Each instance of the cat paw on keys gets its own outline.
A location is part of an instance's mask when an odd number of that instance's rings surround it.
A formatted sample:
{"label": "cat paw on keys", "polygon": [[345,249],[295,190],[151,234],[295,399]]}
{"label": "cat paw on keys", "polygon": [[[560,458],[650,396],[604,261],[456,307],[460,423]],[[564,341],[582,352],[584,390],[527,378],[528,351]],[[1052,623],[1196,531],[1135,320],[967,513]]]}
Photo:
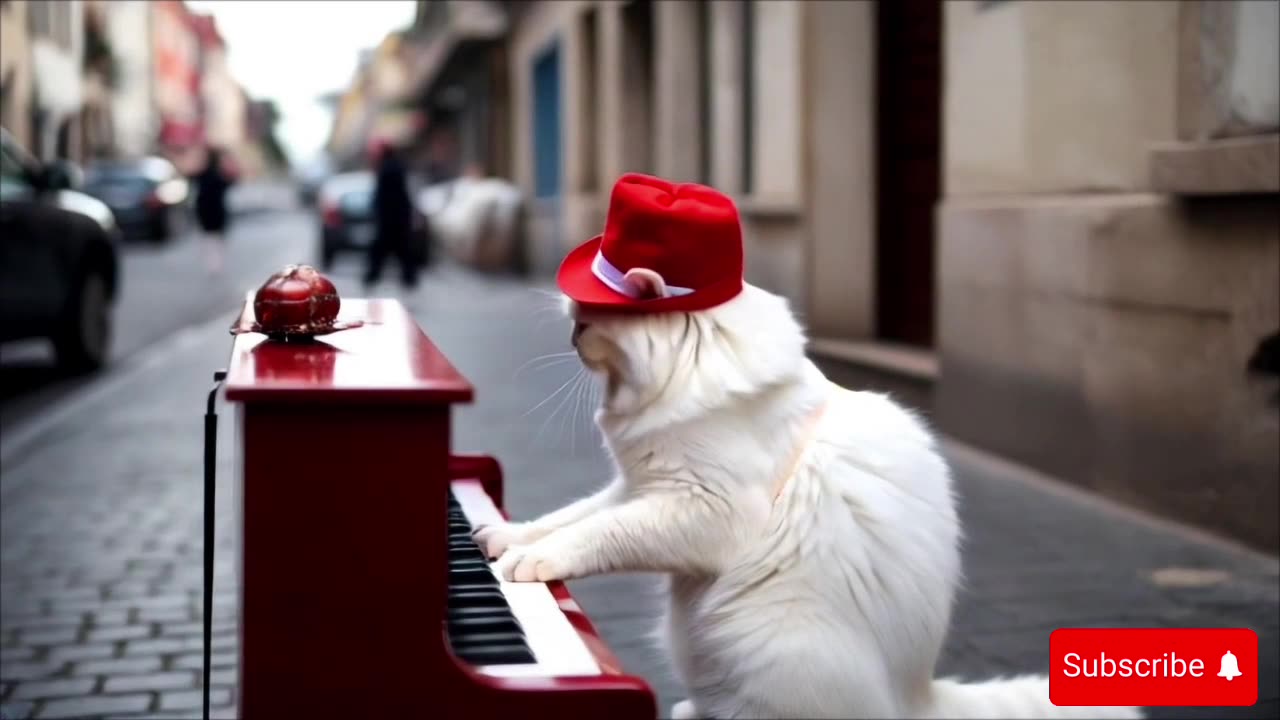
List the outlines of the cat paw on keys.
{"label": "cat paw on keys", "polygon": [[511,545],[495,564],[494,571],[506,581],[517,582],[546,582],[569,579],[574,576],[564,553],[558,552],[555,546],[547,543],[535,543],[531,545]]}
{"label": "cat paw on keys", "polygon": [[524,545],[529,544],[541,538],[546,532],[527,523],[502,523],[493,525],[483,525],[475,529],[471,535],[487,558],[495,559],[503,556],[506,550],[513,545]]}

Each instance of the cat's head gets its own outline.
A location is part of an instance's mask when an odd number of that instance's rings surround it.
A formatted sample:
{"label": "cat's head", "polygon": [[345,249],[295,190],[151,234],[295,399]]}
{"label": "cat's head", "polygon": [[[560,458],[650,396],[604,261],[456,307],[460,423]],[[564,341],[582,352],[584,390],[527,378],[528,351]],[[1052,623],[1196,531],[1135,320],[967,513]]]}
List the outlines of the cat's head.
{"label": "cat's head", "polygon": [[[735,298],[710,309],[693,312],[637,313],[597,313],[585,310],[567,297],[563,305],[573,327],[571,339],[583,364],[602,378],[605,388],[603,411],[612,418],[640,420],[642,416],[655,426],[691,419],[751,396],[797,376],[804,367],[804,333],[783,298],[748,284]],[[661,278],[631,278],[640,284],[643,296],[662,297]]]}

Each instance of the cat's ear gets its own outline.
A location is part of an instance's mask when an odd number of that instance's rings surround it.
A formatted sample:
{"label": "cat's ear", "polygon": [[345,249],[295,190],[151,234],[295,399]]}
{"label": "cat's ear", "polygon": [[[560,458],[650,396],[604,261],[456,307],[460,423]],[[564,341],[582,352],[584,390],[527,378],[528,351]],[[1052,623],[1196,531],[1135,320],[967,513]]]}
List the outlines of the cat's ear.
{"label": "cat's ear", "polygon": [[625,274],[624,281],[634,292],[635,297],[642,300],[655,299],[667,297],[667,291],[665,283],[661,275],[654,271],[646,268],[633,268]]}

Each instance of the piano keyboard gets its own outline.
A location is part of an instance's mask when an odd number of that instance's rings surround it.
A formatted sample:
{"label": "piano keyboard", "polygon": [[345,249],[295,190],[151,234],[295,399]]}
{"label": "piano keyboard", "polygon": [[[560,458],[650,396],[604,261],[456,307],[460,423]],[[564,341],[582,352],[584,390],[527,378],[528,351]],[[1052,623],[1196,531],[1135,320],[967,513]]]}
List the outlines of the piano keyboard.
{"label": "piano keyboard", "polygon": [[471,536],[473,527],[451,492],[448,513],[448,595],[447,626],[451,647],[458,657],[474,665],[520,665],[534,663],[534,657],[528,645],[522,628],[501,591],[498,579],[490,569],[488,560]]}
{"label": "piano keyboard", "polygon": [[555,598],[543,583],[510,583],[499,578],[471,536],[472,529],[478,525],[500,523],[506,521],[478,482],[458,481],[450,485],[448,513],[448,592],[447,635],[454,654],[485,674],[508,677],[599,675],[601,671],[594,658],[564,614]]}

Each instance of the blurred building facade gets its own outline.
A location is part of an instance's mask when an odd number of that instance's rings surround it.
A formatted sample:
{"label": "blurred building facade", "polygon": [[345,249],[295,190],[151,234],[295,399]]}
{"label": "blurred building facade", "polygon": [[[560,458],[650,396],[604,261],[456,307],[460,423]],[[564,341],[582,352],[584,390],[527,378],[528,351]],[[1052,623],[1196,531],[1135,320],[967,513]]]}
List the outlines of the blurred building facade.
{"label": "blurred building facade", "polygon": [[34,147],[32,129],[34,76],[30,48],[30,33],[27,2],[4,0],[0,4],[0,124],[28,149]]}
{"label": "blurred building facade", "polygon": [[333,119],[329,138],[326,144],[326,153],[333,159],[335,166],[345,169],[359,162],[359,155],[366,146],[371,100],[367,100],[370,92],[367,68],[373,59],[373,50],[368,50],[360,54],[350,85],[333,100]]}
{"label": "blurred building facade", "polygon": [[167,156],[182,172],[192,173],[201,168],[207,143],[226,148],[233,163],[246,175],[256,175],[287,162],[274,136],[274,110],[257,108],[233,76],[227,62],[228,47],[213,17],[192,12],[182,0],[5,0],[0,3],[3,36],[0,51],[3,127],[44,160],[60,157],[82,162],[111,157],[135,158],[151,154]]}
{"label": "blurred building facade", "polygon": [[[114,103],[123,68],[115,48],[137,45],[137,37],[119,37],[112,21],[126,3],[107,3],[102,0],[55,0],[48,2],[5,1],[0,8],[3,20],[4,127],[37,156],[48,158],[57,156],[82,161],[114,152],[116,113]],[[145,3],[137,3],[145,13]]]}
{"label": "blurred building facade", "polygon": [[[833,377],[848,384],[887,390],[921,408],[944,433],[1112,498],[1272,549],[1276,548],[1280,422],[1263,389],[1243,371],[1260,338],[1280,328],[1280,122],[1277,118],[1276,2],[1038,3],[1009,1],[849,3],[771,1],[687,2],[577,2],[482,3],[505,18],[503,37],[487,37],[469,57],[439,39],[458,22],[451,2],[422,3],[418,32],[440,48],[414,80],[420,96],[457,119],[495,106],[487,152],[498,154],[529,200],[527,266],[550,274],[568,249],[600,232],[613,180],[629,170],[712,184],[735,197],[742,215],[749,281],[787,296],[811,330],[813,355]],[[470,84],[462,79],[480,69],[496,79]],[[464,58],[449,83],[449,57]]]}
{"label": "blurred building facade", "polygon": [[366,165],[370,151],[376,143],[390,143],[402,146],[408,144],[421,128],[421,118],[409,101],[411,92],[410,79],[412,56],[416,49],[401,33],[391,33],[375,48],[365,53],[358,63],[354,78],[346,91],[337,99],[333,125],[326,150],[337,166],[344,169],[353,169]]}
{"label": "blurred building facade", "polygon": [[419,0],[417,15],[409,36],[416,49],[411,79],[411,103],[422,116],[424,131],[417,136],[419,153],[434,178],[443,180],[464,173],[481,176],[508,176],[510,172],[511,100],[510,64],[507,55],[508,33],[513,14],[519,10],[514,3],[455,0],[439,1]]}
{"label": "blurred building facade", "polygon": [[202,115],[203,101],[201,94],[201,42],[192,14],[181,0],[160,0],[151,4],[153,15],[152,30],[155,108],[158,119],[158,149],[183,172],[189,174],[196,171],[203,159],[205,132]]}
{"label": "blurred building facade", "polygon": [[200,103],[203,137],[206,144],[220,149],[224,154],[224,159],[238,173],[253,176],[261,175],[270,163],[262,151],[260,133],[253,132],[260,122],[255,125],[255,113],[251,101],[231,72],[227,58],[227,45],[217,26],[214,16],[194,14],[190,19],[199,43]]}
{"label": "blurred building facade", "polygon": [[247,140],[239,157],[241,177],[250,177],[270,175],[281,176],[289,170],[291,161],[280,142],[276,131],[280,120],[280,113],[273,100],[252,100],[246,93],[244,96],[247,108]]}
{"label": "blurred building facade", "polygon": [[154,79],[152,67],[154,50],[152,39],[152,4],[146,0],[97,0],[105,14],[106,34],[109,45],[112,77],[110,101],[114,153],[124,157],[139,157],[151,152],[158,132],[153,94]]}
{"label": "blurred building facade", "polygon": [[505,55],[512,2],[418,0],[415,20],[408,29],[389,34],[379,46],[363,54],[350,86],[336,98],[333,125],[326,150],[339,167],[350,169],[366,165],[371,148],[380,143],[392,143],[408,151],[413,164],[429,182],[448,179],[470,169],[492,176],[509,174],[509,66]]}
{"label": "blurred building facade", "polygon": [[937,346],[941,367],[934,393],[935,420],[950,434],[1126,502],[1214,529],[1276,552],[1280,419],[1265,390],[1243,372],[1260,339],[1280,329],[1280,16],[1276,2],[1006,3],[948,3],[946,7],[943,199],[937,210]]}
{"label": "blurred building facade", "polygon": [[84,0],[83,11],[84,45],[81,78],[82,103],[79,118],[79,159],[88,160],[112,156],[115,151],[114,124],[112,100],[116,82],[116,59],[109,33],[108,18],[110,7],[101,0]]}
{"label": "blurred building facade", "polygon": [[78,160],[82,158],[80,116],[84,97],[82,79],[84,52],[84,3],[80,0],[67,0],[56,2],[27,2],[28,45],[33,77],[33,108],[31,124],[31,146],[40,157],[66,157]]}

